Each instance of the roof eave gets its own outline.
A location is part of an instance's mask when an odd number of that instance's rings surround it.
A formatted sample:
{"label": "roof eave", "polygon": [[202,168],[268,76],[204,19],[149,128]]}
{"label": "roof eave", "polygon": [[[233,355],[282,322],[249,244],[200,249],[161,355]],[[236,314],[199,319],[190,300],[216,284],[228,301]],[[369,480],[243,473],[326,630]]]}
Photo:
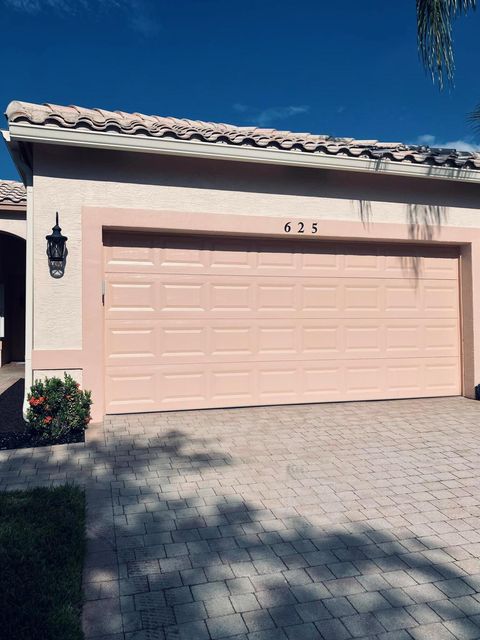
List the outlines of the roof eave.
{"label": "roof eave", "polygon": [[480,170],[420,164],[405,161],[399,162],[383,159],[377,160],[363,158],[296,151],[231,145],[227,144],[177,140],[172,138],[157,138],[140,135],[131,136],[112,132],[98,132],[75,129],[66,129],[45,125],[35,125],[24,122],[10,122],[9,127],[9,140],[7,144],[11,147],[17,144],[33,143],[50,144],[134,152],[150,153],[221,160],[350,171],[466,182],[480,183]]}
{"label": "roof eave", "polygon": [[33,172],[32,171],[32,164],[29,152],[27,148],[30,145],[12,140],[9,131],[0,130],[0,136],[4,141],[7,147],[9,153],[20,175],[25,186],[31,185]]}
{"label": "roof eave", "polygon": [[0,211],[4,212],[8,212],[20,216],[25,215],[27,204],[26,206],[26,202],[20,203],[13,203],[6,200],[4,201],[0,201]]}

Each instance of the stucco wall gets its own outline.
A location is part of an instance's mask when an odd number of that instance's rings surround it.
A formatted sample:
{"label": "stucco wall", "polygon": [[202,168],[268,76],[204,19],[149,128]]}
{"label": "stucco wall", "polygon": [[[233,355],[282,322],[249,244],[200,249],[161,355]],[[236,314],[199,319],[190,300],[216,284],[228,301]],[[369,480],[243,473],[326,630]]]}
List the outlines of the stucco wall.
{"label": "stucco wall", "polygon": [[[409,236],[415,239],[434,239],[440,226],[480,228],[480,185],[295,168],[161,157],[129,153],[72,149],[61,147],[37,146],[34,156],[34,223],[33,238],[34,260],[34,349],[82,349],[82,306],[81,210],[83,206],[99,206],[279,217],[283,220],[298,219],[361,221],[367,228],[378,222],[407,224]],[[68,260],[65,275],[60,281],[50,278],[45,252],[45,235],[50,232],[57,209],[63,231],[68,237]]]}
{"label": "stucco wall", "polygon": [[0,206],[0,232],[3,232],[18,236],[24,239],[26,238],[26,216],[25,211],[22,211],[9,209],[5,206]]}

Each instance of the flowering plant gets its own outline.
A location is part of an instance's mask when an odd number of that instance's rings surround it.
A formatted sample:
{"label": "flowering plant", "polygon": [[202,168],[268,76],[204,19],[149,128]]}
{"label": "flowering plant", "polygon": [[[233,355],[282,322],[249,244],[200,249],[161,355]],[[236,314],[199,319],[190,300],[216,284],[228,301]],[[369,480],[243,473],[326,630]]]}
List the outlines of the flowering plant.
{"label": "flowering plant", "polygon": [[42,381],[38,380],[33,384],[27,397],[28,404],[27,419],[30,430],[41,440],[57,440],[74,433],[77,434],[84,431],[90,421],[91,393],[80,389],[80,385],[66,372],[63,380],[57,377],[46,378]]}

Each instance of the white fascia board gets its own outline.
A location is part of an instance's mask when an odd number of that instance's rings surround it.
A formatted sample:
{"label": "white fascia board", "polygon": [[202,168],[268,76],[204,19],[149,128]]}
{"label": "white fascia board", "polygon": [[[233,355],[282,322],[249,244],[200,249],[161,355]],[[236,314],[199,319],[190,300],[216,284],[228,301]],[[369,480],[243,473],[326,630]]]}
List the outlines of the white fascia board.
{"label": "white fascia board", "polygon": [[34,125],[26,123],[10,123],[9,128],[10,142],[28,142],[126,151],[233,161],[361,172],[365,172],[414,177],[480,183],[480,171],[476,170],[381,160],[376,160],[365,158],[352,158],[348,156],[270,149],[195,141],[184,141],[171,138],[158,138],[141,135],[133,135],[59,128],[46,125]]}

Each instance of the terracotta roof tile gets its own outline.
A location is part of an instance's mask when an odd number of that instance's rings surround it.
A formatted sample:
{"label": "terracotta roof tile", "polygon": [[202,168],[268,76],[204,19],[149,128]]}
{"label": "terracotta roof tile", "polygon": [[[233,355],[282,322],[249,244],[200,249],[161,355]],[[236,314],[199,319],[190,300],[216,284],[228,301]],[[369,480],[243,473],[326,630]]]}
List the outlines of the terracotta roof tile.
{"label": "terracotta roof tile", "polygon": [[169,117],[154,116],[118,111],[113,112],[100,109],[88,109],[75,106],[40,105],[15,101],[9,104],[6,114],[9,123],[20,122],[70,129],[84,129],[103,132],[109,131],[127,135],[140,135],[159,138],[169,138],[263,148],[270,148],[331,155],[342,155],[400,162],[471,169],[480,169],[480,153],[434,148],[423,146],[373,140],[360,140],[286,131],[248,126],[238,126]]}
{"label": "terracotta roof tile", "polygon": [[12,204],[17,205],[26,204],[26,191],[24,186],[22,183],[14,181],[8,181],[0,180],[0,204]]}

